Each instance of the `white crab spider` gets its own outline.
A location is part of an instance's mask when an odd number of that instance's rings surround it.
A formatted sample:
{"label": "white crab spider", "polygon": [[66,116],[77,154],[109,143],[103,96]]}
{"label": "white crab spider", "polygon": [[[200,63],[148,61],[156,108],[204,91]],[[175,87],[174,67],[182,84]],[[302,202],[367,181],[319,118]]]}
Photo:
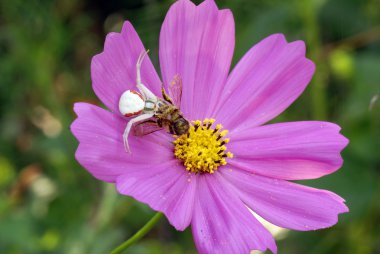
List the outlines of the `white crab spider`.
{"label": "white crab spider", "polygon": [[136,116],[128,122],[123,135],[124,146],[126,151],[130,153],[130,150],[128,142],[128,136],[132,127],[135,123],[143,121],[153,117],[155,112],[157,108],[158,99],[146,86],[141,83],[141,76],[140,72],[141,66],[142,61],[149,51],[144,50],[139,56],[136,65],[136,86],[140,92],[133,90],[128,90],[123,93],[120,98],[119,103],[119,110],[121,114],[127,117]]}

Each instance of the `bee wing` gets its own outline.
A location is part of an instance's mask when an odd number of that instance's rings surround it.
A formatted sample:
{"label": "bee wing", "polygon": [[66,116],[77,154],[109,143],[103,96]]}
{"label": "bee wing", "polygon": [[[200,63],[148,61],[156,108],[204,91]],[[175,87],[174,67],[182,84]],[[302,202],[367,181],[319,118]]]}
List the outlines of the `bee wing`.
{"label": "bee wing", "polygon": [[135,124],[133,127],[133,134],[136,136],[142,136],[158,131],[164,129],[161,127],[159,127],[156,121],[152,119],[148,119],[148,120],[143,121]]}
{"label": "bee wing", "polygon": [[[180,109],[181,104],[182,90],[182,80],[179,74],[176,74],[173,78],[168,87],[169,97],[169,102],[170,102],[178,108]],[[167,95],[164,95],[164,98],[167,97]]]}

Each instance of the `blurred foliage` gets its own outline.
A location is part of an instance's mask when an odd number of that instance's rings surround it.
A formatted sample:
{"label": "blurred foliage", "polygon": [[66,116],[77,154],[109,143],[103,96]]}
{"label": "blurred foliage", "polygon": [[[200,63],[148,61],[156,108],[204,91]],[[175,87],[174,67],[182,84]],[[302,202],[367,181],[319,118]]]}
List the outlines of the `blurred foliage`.
{"label": "blurred foliage", "polygon": [[[109,1],[39,0],[0,0],[0,244],[0,253],[10,254],[25,253],[106,253],[140,228],[154,214],[149,208],[128,197],[117,195],[112,185],[102,184],[87,173],[73,158],[77,143],[68,128],[75,117],[71,107],[75,101],[84,101],[100,104],[92,91],[89,71],[91,57],[101,51],[106,34],[111,31],[119,31],[124,19],[128,19],[134,24],[158,69],[158,38],[161,23],[172,1],[166,0],[113,0]],[[343,153],[345,161],[343,168],[330,176],[302,183],[331,190],[346,198],[351,213],[341,215],[339,223],[333,228],[312,232],[291,232],[278,243],[280,253],[380,253],[380,120],[380,101],[374,99],[380,92],[380,0],[313,0],[307,1],[255,0],[217,0],[219,7],[232,9],[236,23],[236,46],[234,64],[254,44],[269,34],[281,32],[291,41],[301,39],[306,42],[309,57],[317,63],[317,71],[311,84],[303,95],[283,114],[276,121],[313,120],[330,120],[342,126],[342,133],[350,139],[350,143]],[[164,219],[148,236],[130,249],[130,253],[196,253],[190,230],[176,232]]]}

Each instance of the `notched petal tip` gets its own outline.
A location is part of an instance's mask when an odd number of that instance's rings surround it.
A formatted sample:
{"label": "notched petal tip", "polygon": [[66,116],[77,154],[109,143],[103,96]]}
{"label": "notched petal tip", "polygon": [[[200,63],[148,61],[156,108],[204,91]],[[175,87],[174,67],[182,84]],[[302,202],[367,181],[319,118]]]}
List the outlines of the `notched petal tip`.
{"label": "notched petal tip", "polygon": [[284,45],[288,43],[284,34],[282,33],[274,33],[276,34],[272,34],[263,39],[259,42],[258,43],[269,43]]}
{"label": "notched petal tip", "polygon": [[223,9],[219,9],[219,8],[214,0],[205,0],[200,4],[196,7],[204,8],[208,8],[208,12],[215,12],[224,13],[230,15],[233,19],[233,15],[230,9],[227,8]]}
{"label": "notched petal tip", "polygon": [[73,110],[77,117],[75,119],[70,126],[70,128],[74,135],[76,134],[74,133],[77,128],[81,123],[83,120],[81,119],[87,117],[92,114],[93,114],[93,111],[99,109],[106,111],[104,112],[108,112],[108,111],[102,108],[92,104],[84,102],[76,102],[75,104],[74,102]]}
{"label": "notched petal tip", "polygon": [[305,56],[306,52],[306,45],[304,41],[303,40],[289,41],[287,40],[285,35],[282,33],[278,33],[270,35],[262,40],[263,42],[266,40],[273,40],[277,41],[274,43],[278,43],[287,46],[289,51],[293,51],[297,52],[301,55]]}
{"label": "notched petal tip", "polygon": [[349,139],[342,134],[340,134],[342,138],[342,148],[340,152],[342,152],[348,145],[350,141],[349,140]]}
{"label": "notched petal tip", "polygon": [[349,143],[349,139],[342,134],[341,131],[342,130],[341,126],[335,123],[329,122],[320,122],[321,124],[321,128],[325,128],[326,127],[330,128],[331,132],[331,134],[336,135],[336,143],[338,143],[340,147],[340,149],[338,149],[339,154],[340,153],[346,148]]}
{"label": "notched petal tip", "polygon": [[333,192],[327,191],[330,195],[330,198],[334,200],[336,202],[335,207],[329,207],[330,211],[330,217],[323,218],[326,220],[322,222],[321,222],[320,226],[312,227],[314,228],[305,227],[302,231],[316,230],[328,228],[332,227],[338,223],[339,221],[339,217],[341,214],[348,213],[349,209],[347,205],[345,204],[345,200]]}
{"label": "notched petal tip", "polygon": [[131,32],[134,32],[134,29],[132,24],[130,21],[126,20],[127,21],[124,21],[122,28],[120,32],[109,32],[106,36],[105,42],[104,43],[103,50],[99,53],[93,57],[93,58],[105,52],[103,51],[107,51],[112,41],[116,38],[120,38],[123,34],[127,35]]}
{"label": "notched petal tip", "polygon": [[127,34],[132,30],[134,29],[132,23],[128,20],[127,20],[125,21],[124,22],[121,30],[121,34]]}
{"label": "notched petal tip", "polygon": [[172,12],[177,10],[177,8],[190,8],[192,11],[194,8],[201,9],[208,9],[208,12],[227,12],[231,14],[231,16],[233,16],[231,11],[229,10],[231,9],[219,9],[215,1],[213,0],[206,0],[201,3],[198,5],[194,4],[192,1],[188,0],[179,0],[170,6],[167,16]]}
{"label": "notched petal tip", "polygon": [[310,74],[311,78],[312,78],[314,74],[316,69],[316,65],[315,64],[312,60],[305,57],[305,64],[309,66],[306,67],[309,68],[310,72],[311,72]]}
{"label": "notched petal tip", "polygon": [[341,213],[348,213],[349,211],[349,210],[348,206],[344,203],[343,204],[342,203],[343,207],[341,211]]}
{"label": "notched petal tip", "polygon": [[80,115],[82,114],[82,110],[87,107],[89,106],[89,104],[82,102],[76,102],[75,104],[74,102],[73,110],[75,113],[77,117],[75,119],[71,124],[70,126],[70,130],[76,138],[79,142],[80,141],[78,135],[78,130],[80,127]]}
{"label": "notched petal tip", "polygon": [[171,5],[166,15],[166,17],[169,16],[170,13],[177,10],[179,8],[195,8],[196,6],[192,1],[188,0],[178,0],[178,1]]}
{"label": "notched petal tip", "polygon": [[82,102],[76,102],[75,104],[74,102],[73,110],[76,114],[79,118],[79,116],[81,112],[82,108],[88,107],[89,105],[88,103]]}
{"label": "notched petal tip", "polygon": [[92,57],[91,63],[91,67],[93,67],[93,65],[101,65],[102,61],[104,60],[103,57],[105,55],[110,51],[113,51],[118,43],[121,44],[116,40],[124,40],[122,36],[129,36],[136,33],[132,24],[129,20],[124,21],[124,22],[120,32],[109,32],[106,36],[102,51]]}
{"label": "notched petal tip", "polygon": [[292,50],[303,56],[305,56],[306,52],[306,46],[304,41],[300,40],[295,40],[297,41],[288,42],[289,51],[290,50]]}
{"label": "notched petal tip", "polygon": [[103,47],[103,50],[99,53],[95,55],[92,59],[98,59],[100,56],[105,54],[105,52],[113,50],[114,45],[111,44],[114,44],[115,40],[116,39],[120,38],[121,34],[116,32],[111,32],[107,34],[105,40]]}
{"label": "notched petal tip", "polygon": [[200,7],[209,8],[210,11],[218,11],[218,8],[214,0],[207,0],[203,1],[200,5],[197,6]]}

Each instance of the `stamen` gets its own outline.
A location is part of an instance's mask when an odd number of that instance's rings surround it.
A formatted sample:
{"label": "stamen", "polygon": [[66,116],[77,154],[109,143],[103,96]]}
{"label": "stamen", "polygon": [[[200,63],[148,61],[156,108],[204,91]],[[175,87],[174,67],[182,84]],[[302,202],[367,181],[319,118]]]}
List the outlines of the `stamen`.
{"label": "stamen", "polygon": [[219,150],[218,154],[223,154],[224,152],[224,150],[222,149],[220,150]]}
{"label": "stamen", "polygon": [[228,131],[226,130],[220,131],[223,125],[219,124],[214,128],[212,127],[216,120],[207,118],[202,121],[193,121],[193,127],[191,125],[188,133],[179,137],[173,142],[175,146],[174,154],[178,159],[182,161],[186,169],[191,173],[212,173],[216,171],[219,166],[228,164],[227,163],[226,159],[232,158],[233,154],[229,152],[226,152],[227,149],[225,145],[229,142],[228,138],[224,139],[223,137],[227,135]]}
{"label": "stamen", "polygon": [[193,121],[194,125],[194,131],[196,132],[198,129],[202,124],[202,122],[198,120],[197,121]]}
{"label": "stamen", "polygon": [[223,145],[228,143],[228,142],[231,140],[227,138],[223,140],[220,145],[223,146]]}

